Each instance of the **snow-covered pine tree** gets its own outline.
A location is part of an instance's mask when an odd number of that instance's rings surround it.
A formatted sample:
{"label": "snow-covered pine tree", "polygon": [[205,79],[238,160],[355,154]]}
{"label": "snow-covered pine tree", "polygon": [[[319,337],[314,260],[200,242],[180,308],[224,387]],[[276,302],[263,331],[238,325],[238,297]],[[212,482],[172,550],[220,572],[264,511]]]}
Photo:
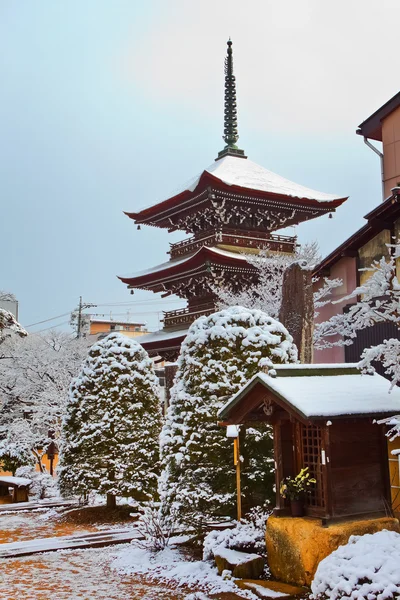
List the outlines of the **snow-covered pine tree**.
{"label": "snow-covered pine tree", "polygon": [[116,503],[116,496],[132,497],[138,500],[152,499],[157,490],[157,479],[159,471],[159,436],[161,428],[161,411],[158,393],[158,381],[148,354],[136,341],[118,333],[113,333],[91,347],[79,375],[71,385],[69,402],[63,424],[60,464],[58,471],[62,493],[86,494],[91,491],[107,495],[107,505],[112,508]]}
{"label": "snow-covered pine tree", "polygon": [[[173,508],[181,512],[211,514],[235,514],[235,482],[232,441],[226,438],[226,428],[217,425],[217,413],[227,400],[245,384],[255,373],[274,364],[296,362],[298,353],[291,337],[283,325],[260,310],[252,310],[236,306],[198,319],[192,324],[181,349],[175,383],[171,391],[171,400],[161,438],[162,472],[159,489],[163,507],[166,512]],[[250,507],[272,497],[273,478],[272,439],[270,426],[258,424],[247,428],[242,427],[240,443],[243,458],[242,485],[245,506]]]}

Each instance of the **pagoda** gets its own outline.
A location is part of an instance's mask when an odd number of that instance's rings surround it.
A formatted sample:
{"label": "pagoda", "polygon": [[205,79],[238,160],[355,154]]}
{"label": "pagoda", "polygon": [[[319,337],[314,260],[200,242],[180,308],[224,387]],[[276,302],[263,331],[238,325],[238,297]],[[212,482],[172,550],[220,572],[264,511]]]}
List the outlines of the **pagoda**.
{"label": "pagoda", "polygon": [[168,261],[148,270],[119,278],[132,290],[139,289],[162,293],[163,297],[174,294],[187,300],[187,308],[164,313],[164,326],[162,330],[142,337],[140,342],[150,354],[168,360],[175,360],[190,324],[201,315],[211,314],[215,309],[214,285],[221,283],[237,288],[249,285],[256,277],[256,269],[247,262],[244,252],[255,252],[267,247],[271,252],[294,253],[297,238],[274,233],[281,229],[335,211],[347,198],[315,191],[294,183],[252,162],[238,146],[236,86],[233,70],[232,43],[229,39],[225,64],[224,147],[214,162],[175,195],[139,212],[126,213],[138,226],[145,225],[166,229],[170,232],[180,230],[192,235],[187,239],[170,245]]}

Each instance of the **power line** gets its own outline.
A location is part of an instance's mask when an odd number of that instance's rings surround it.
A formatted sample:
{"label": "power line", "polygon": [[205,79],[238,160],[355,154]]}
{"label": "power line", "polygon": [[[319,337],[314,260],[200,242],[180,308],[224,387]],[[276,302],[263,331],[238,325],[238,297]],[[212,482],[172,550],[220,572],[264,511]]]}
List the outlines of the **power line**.
{"label": "power line", "polygon": [[58,315],[58,316],[47,319],[25,326],[26,327],[28,328],[37,325],[61,318],[70,314],[70,312],[59,315]]}
{"label": "power line", "polygon": [[50,326],[40,330],[34,332],[34,334],[39,333],[62,326],[62,325],[69,324],[69,320],[56,324],[54,324]]}
{"label": "power line", "polygon": [[[149,300],[126,302],[108,303],[104,303],[96,304],[97,307],[111,307],[115,306],[121,307],[126,306],[128,307],[132,305],[162,304],[166,304],[165,300],[161,299],[155,300]],[[40,324],[46,323],[51,321],[56,320],[65,316],[69,316],[73,311],[69,311],[69,312],[50,318],[39,321],[25,326],[26,328],[30,328]],[[183,300],[177,299],[172,299],[167,302],[172,303],[183,302]],[[160,311],[154,311],[142,312],[139,314],[152,314]],[[117,313],[121,315],[124,313]]]}

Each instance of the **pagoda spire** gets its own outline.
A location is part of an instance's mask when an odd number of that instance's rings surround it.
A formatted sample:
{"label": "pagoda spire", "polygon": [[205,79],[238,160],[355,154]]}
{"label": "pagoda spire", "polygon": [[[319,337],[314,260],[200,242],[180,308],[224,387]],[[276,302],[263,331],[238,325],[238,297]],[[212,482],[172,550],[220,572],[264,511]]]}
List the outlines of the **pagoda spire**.
{"label": "pagoda spire", "polygon": [[225,91],[224,114],[224,135],[222,136],[226,144],[225,148],[219,152],[217,160],[229,155],[238,157],[247,158],[244,153],[244,150],[239,149],[236,144],[239,138],[237,124],[236,84],[233,72],[233,61],[232,42],[230,38],[227,43],[227,55],[225,59]]}

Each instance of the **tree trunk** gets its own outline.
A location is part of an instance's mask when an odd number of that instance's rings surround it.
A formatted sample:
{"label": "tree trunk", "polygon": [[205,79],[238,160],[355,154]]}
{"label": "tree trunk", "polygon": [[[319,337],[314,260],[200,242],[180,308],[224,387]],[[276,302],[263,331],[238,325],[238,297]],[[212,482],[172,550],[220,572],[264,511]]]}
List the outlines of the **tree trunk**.
{"label": "tree trunk", "polygon": [[116,496],[113,494],[107,494],[107,505],[106,503],[107,508],[112,508],[110,509],[116,508]]}
{"label": "tree trunk", "polygon": [[312,279],[311,271],[304,269],[298,264],[294,263],[286,269],[283,277],[282,296],[282,303],[279,317],[279,321],[285,326],[293,338],[298,350],[298,356],[300,363],[308,364],[313,362],[313,341],[314,319],[314,305]]}

